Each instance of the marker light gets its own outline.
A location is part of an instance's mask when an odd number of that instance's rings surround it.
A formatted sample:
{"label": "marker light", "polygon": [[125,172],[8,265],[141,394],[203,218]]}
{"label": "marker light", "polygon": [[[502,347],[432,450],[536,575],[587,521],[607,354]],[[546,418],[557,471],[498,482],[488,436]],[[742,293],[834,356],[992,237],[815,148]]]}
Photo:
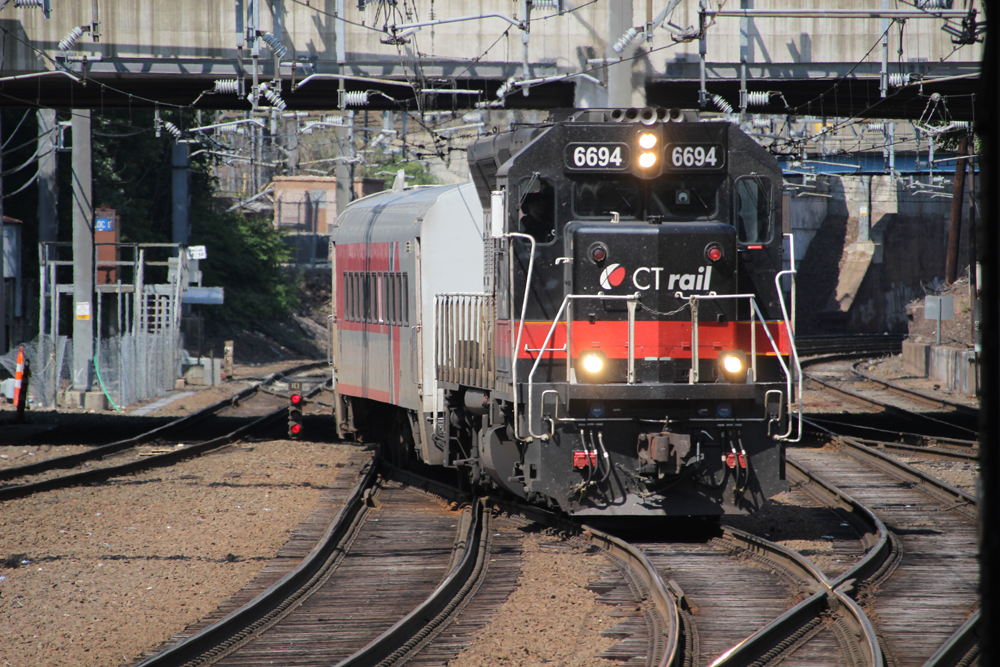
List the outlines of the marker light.
{"label": "marker light", "polygon": [[638,159],[638,163],[641,168],[646,169],[653,167],[656,164],[657,158],[656,154],[652,152],[645,152],[641,153]]}
{"label": "marker light", "polygon": [[641,148],[645,150],[650,150],[655,147],[657,140],[657,135],[650,133],[644,133],[639,136],[638,144]]}
{"label": "marker light", "polygon": [[598,354],[585,354],[582,359],[582,363],[585,370],[590,373],[598,373],[603,367],[603,359]]}
{"label": "marker light", "polygon": [[593,261],[598,263],[604,261],[607,256],[607,250],[603,245],[598,245],[592,248],[591,254]]}
{"label": "marker light", "polygon": [[712,244],[707,247],[705,252],[706,256],[709,260],[713,262],[717,261],[722,258],[723,253],[721,247],[716,244]]}

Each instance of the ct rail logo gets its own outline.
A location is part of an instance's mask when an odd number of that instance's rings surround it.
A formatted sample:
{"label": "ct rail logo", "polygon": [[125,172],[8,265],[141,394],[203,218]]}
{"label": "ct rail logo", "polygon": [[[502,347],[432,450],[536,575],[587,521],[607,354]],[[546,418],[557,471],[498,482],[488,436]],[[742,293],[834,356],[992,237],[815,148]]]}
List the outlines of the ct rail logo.
{"label": "ct rail logo", "polygon": [[611,264],[604,269],[600,276],[600,283],[603,288],[608,290],[621,284],[625,277],[626,273],[626,269],[617,263]]}
{"label": "ct rail logo", "polygon": [[[644,291],[652,289],[656,291],[660,290],[664,282],[667,290],[698,291],[711,291],[712,266],[702,266],[697,269],[697,273],[683,274],[664,274],[664,267],[654,267],[640,266],[633,271],[631,278],[632,285],[636,290]],[[611,264],[602,271],[599,278],[600,285],[604,290],[609,290],[622,284],[627,274],[627,269],[619,264]]]}

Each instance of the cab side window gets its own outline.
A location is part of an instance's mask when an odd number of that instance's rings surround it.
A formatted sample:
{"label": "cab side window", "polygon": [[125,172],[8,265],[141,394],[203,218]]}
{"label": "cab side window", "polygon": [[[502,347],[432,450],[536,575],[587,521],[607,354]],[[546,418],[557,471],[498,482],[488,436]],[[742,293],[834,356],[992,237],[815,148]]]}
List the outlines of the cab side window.
{"label": "cab side window", "polygon": [[769,179],[754,176],[740,178],[736,181],[734,215],[737,232],[740,243],[765,243],[770,240],[772,231],[772,223],[771,188]]}
{"label": "cab side window", "polygon": [[555,202],[555,188],[552,182],[535,174],[520,180],[518,188],[519,207],[517,212],[518,220],[518,231],[533,236],[537,243],[548,243],[554,240],[556,235]]}

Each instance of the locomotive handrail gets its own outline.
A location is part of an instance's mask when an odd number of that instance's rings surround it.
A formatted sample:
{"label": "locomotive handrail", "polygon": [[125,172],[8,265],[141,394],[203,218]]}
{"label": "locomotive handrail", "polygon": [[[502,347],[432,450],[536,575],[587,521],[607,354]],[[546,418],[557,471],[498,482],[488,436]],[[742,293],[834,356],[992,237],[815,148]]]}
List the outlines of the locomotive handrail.
{"label": "locomotive handrail", "polygon": [[[629,308],[628,371],[628,384],[634,383],[634,334],[635,304],[640,300],[640,293],[629,295],[586,295],[566,294],[542,344],[542,349],[546,349],[564,312],[571,300],[593,299],[615,301],[627,301]],[[533,430],[533,377],[539,366],[543,355],[539,354],[534,363],[528,377],[528,438],[518,437],[515,420],[515,437],[521,440],[526,440],[538,438],[544,441],[549,439],[549,434],[536,434]],[[567,381],[569,381],[572,362],[570,351],[569,333],[571,326],[567,316]],[[512,366],[516,369],[516,357]]]}
{"label": "locomotive handrail", "polygon": [[[730,298],[736,299],[747,298],[751,306],[750,324],[751,332],[751,366],[752,378],[755,383],[757,378],[756,318],[760,318],[764,332],[767,337],[785,376],[786,386],[786,396],[789,414],[791,410],[793,375],[783,359],[779,347],[774,339],[768,326],[768,322],[760,310],[754,294],[746,294],[716,295],[718,294],[698,295],[691,294],[687,297],[689,301],[692,314],[692,367],[689,377],[689,384],[698,383],[698,311],[697,302],[701,300],[718,300]],[[793,333],[789,328],[789,321],[785,315],[786,333],[791,341]],[[792,421],[790,417],[789,422],[789,430],[783,438],[790,436],[792,429]],[[800,398],[800,422],[799,437],[801,437],[801,395]],[[682,293],[678,292],[675,296],[682,298]],[[784,305],[782,301],[784,315]]]}
{"label": "locomotive handrail", "polygon": [[[797,323],[796,314],[796,279],[794,234],[783,234],[789,243],[789,269],[778,272],[775,276],[775,285],[783,317],[785,321],[791,354],[790,359],[795,364],[796,379],[800,380],[802,376],[801,364],[795,341],[795,331]],[[793,421],[790,415],[788,429],[785,434],[776,437],[780,440],[787,440],[791,442],[797,442],[801,441],[803,430],[803,417],[801,387],[797,393],[798,413],[798,431],[795,438],[790,438],[793,431]],[[789,316],[783,293],[780,286],[780,280],[785,275],[789,275],[791,284],[791,319]],[[790,395],[788,402],[790,412],[792,400]]]}

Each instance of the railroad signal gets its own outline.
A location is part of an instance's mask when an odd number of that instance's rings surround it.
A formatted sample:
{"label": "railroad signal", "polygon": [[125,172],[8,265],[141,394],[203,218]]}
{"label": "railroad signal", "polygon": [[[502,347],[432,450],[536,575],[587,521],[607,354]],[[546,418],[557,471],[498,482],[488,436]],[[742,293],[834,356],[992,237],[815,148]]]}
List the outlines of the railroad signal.
{"label": "railroad signal", "polygon": [[299,394],[293,394],[290,399],[291,403],[288,410],[288,436],[291,438],[296,438],[302,433],[302,408],[304,404],[303,397]]}

